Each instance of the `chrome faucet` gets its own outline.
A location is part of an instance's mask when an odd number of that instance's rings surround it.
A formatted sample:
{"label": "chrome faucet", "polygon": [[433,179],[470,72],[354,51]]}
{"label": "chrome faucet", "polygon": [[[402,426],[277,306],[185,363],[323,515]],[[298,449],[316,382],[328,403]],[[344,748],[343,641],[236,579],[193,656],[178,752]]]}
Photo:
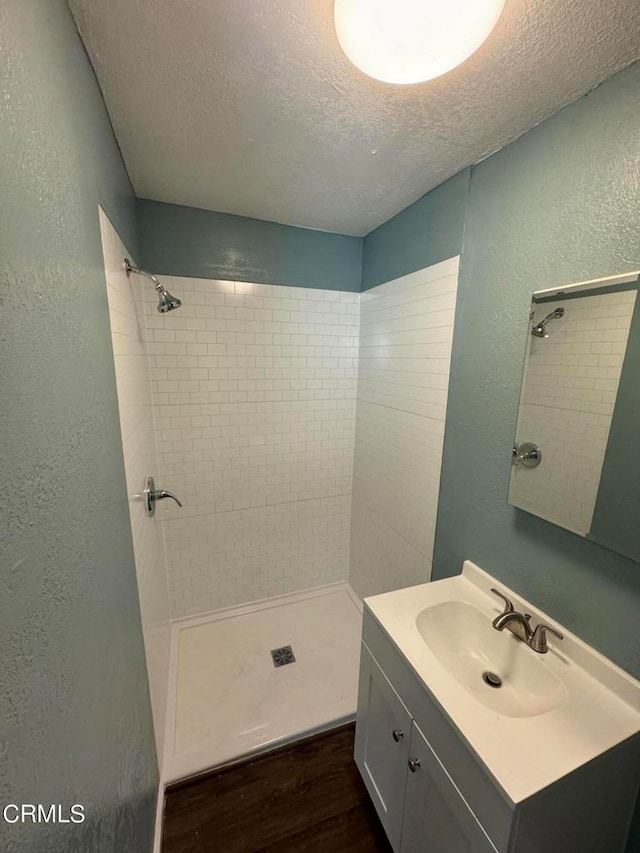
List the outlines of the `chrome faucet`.
{"label": "chrome faucet", "polygon": [[525,643],[535,652],[543,654],[548,652],[547,637],[547,631],[559,638],[563,640],[563,635],[555,629],[540,622],[534,631],[530,624],[531,616],[515,610],[512,602],[498,590],[492,587],[491,592],[500,597],[505,603],[504,611],[492,621],[492,627],[499,631],[508,630]]}

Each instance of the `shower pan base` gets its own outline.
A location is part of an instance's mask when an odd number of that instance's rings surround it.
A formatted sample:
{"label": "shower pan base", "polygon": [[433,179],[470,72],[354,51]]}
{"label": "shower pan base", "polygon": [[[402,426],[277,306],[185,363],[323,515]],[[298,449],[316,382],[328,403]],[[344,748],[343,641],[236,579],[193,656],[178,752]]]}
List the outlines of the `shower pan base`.
{"label": "shower pan base", "polygon": [[[361,604],[346,583],[333,585],[174,622],[172,630],[172,686],[165,749],[164,782],[168,783],[355,719],[361,630]],[[275,667],[271,651],[290,646],[295,650],[295,664]]]}

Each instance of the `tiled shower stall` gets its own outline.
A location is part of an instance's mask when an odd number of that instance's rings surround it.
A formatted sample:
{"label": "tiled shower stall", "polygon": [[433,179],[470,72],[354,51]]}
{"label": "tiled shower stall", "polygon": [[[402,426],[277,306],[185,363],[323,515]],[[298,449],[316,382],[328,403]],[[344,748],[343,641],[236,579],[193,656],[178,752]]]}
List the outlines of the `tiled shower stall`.
{"label": "tiled shower stall", "polygon": [[[164,752],[164,778],[176,778],[244,752],[354,716],[359,642],[359,599],[367,595],[426,581],[430,578],[457,288],[458,257],[359,293],[334,290],[159,275],[160,281],[183,302],[179,310],[159,315],[153,284],[136,273],[127,278],[120,256],[127,252],[105,216],[101,216],[120,414],[141,605],[159,752]],[[182,499],[183,507],[163,500],[152,520],[146,517],[140,496],[147,475]],[[284,645],[295,635],[297,666],[273,670],[268,646]],[[215,695],[226,695],[226,709],[237,709],[238,732],[215,724]],[[324,682],[314,714],[301,699],[318,691],[318,678]],[[344,671],[325,666],[341,647]],[[171,655],[167,640],[173,618]]]}
{"label": "tiled shower stall", "polygon": [[154,289],[146,288],[145,308],[160,478],[184,500],[184,507],[163,507],[169,569],[171,612],[175,618],[347,579],[348,572],[350,499],[353,463],[358,349],[359,294],[345,292],[179,277],[159,277],[169,290],[182,296],[182,308],[165,316],[157,313]]}

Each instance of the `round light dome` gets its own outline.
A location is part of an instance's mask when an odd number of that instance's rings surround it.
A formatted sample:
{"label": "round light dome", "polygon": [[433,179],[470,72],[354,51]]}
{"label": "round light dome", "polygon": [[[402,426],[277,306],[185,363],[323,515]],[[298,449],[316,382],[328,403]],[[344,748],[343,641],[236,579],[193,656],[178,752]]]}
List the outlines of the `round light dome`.
{"label": "round light dome", "polygon": [[439,76],[460,64],[479,48],[495,26],[504,6],[505,0],[335,0],[334,14],[337,36],[343,50],[356,67],[371,77],[390,83],[407,84],[422,82]]}

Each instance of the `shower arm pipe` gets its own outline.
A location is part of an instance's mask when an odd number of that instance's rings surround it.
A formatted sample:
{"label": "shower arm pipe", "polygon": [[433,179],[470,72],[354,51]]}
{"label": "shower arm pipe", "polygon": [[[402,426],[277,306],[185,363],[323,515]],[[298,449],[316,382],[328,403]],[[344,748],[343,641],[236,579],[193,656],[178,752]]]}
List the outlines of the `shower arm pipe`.
{"label": "shower arm pipe", "polygon": [[156,276],[141,268],[133,266],[128,258],[124,258],[124,262],[126,271],[128,276],[132,273],[140,274],[148,278],[152,281],[157,292],[161,294],[165,293],[165,289]]}

